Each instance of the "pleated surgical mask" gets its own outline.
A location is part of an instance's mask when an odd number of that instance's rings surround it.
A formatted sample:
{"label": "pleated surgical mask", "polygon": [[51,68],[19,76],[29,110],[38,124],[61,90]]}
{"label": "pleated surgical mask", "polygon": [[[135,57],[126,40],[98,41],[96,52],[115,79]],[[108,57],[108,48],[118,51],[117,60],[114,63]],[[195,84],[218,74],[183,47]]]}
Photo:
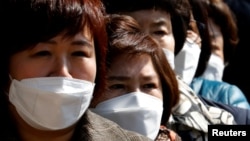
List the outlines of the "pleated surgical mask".
{"label": "pleated surgical mask", "polygon": [[139,92],[134,92],[127,94],[110,99],[100,103],[95,107],[97,108],[91,108],[92,111],[102,116],[115,122],[125,129],[137,132],[150,138],[154,140],[157,136],[160,128],[162,114],[163,112],[163,101],[160,99],[151,95]]}
{"label": "pleated surgical mask", "polygon": [[180,76],[183,80],[185,82],[188,84],[190,84],[193,79],[194,76],[197,68],[198,66],[199,58],[201,50],[199,45],[197,43],[186,40],[182,49],[175,57],[175,70],[176,74]]}
{"label": "pleated surgical mask", "polygon": [[76,123],[82,116],[85,112],[89,105],[92,98],[94,88],[95,84],[91,82],[86,81],[77,79],[62,77],[43,77],[41,78],[34,78],[24,79],[20,81],[13,79],[10,88],[9,95],[9,99],[11,103],[15,106],[16,110],[23,120],[33,127],[42,130],[58,130],[66,128]]}
{"label": "pleated surgical mask", "polygon": [[174,60],[175,60],[174,52],[172,52],[168,49],[166,48],[162,48],[168,61],[170,65],[173,70],[175,69],[175,64]]}
{"label": "pleated surgical mask", "polygon": [[209,59],[208,64],[206,69],[202,75],[203,78],[210,80],[222,81],[223,74],[225,66],[223,60],[218,56],[216,54],[212,53]]}

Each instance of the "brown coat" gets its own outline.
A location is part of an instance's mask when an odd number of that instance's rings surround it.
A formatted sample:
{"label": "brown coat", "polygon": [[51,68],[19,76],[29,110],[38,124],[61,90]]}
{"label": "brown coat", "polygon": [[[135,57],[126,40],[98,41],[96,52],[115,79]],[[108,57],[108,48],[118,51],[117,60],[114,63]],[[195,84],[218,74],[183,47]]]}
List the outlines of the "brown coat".
{"label": "brown coat", "polygon": [[96,114],[90,111],[87,111],[88,119],[89,117],[90,124],[92,127],[91,129],[90,127],[89,133],[91,134],[92,138],[93,141],[152,141],[152,140],[144,136],[134,132],[123,129],[117,124],[111,121]]}

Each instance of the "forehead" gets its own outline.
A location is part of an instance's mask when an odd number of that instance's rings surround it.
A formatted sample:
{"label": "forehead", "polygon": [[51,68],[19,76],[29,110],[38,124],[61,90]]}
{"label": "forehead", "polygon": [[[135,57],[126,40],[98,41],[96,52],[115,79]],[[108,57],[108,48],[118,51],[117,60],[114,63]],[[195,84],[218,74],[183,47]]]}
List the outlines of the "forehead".
{"label": "forehead", "polygon": [[116,56],[118,57],[113,61],[110,69],[109,74],[112,73],[110,74],[131,75],[139,74],[142,72],[150,74],[151,73],[156,73],[156,71],[153,64],[152,60],[149,55],[146,54],[134,56],[129,56],[125,54],[121,54],[123,55]]}
{"label": "forehead", "polygon": [[171,27],[171,17],[169,13],[165,11],[161,10],[157,10],[151,9],[149,10],[142,10],[131,12],[126,13],[126,14],[131,16],[137,20],[140,25],[156,26],[165,25],[169,27]]}
{"label": "forehead", "polygon": [[47,40],[52,40],[56,38],[58,39],[58,38],[63,40],[65,41],[69,40],[67,41],[72,40],[78,40],[76,39],[80,40],[84,38],[85,41],[92,45],[94,44],[94,40],[93,36],[94,37],[93,33],[90,28],[86,23],[81,30],[77,33],[74,34],[70,34],[70,31],[66,30],[64,32],[60,33],[54,37],[53,37],[50,39]]}
{"label": "forehead", "polygon": [[83,29],[81,33],[83,34],[81,35],[85,35],[83,36],[90,40],[93,40],[93,36],[94,36],[92,31],[89,25],[87,24],[85,24]]}

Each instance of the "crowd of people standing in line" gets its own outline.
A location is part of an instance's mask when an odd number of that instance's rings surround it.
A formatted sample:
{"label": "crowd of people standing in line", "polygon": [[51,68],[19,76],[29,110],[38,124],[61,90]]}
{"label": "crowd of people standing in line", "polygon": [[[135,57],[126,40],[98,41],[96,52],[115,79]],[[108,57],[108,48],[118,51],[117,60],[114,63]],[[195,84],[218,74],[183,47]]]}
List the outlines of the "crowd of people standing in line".
{"label": "crowd of people standing in line", "polygon": [[[205,70],[204,64],[208,62],[211,52],[211,44],[208,27],[206,22],[207,18],[201,19],[205,15],[200,15],[203,11],[206,15],[203,3],[199,1],[184,1],[186,0],[172,1],[163,0],[155,1],[124,1],[104,0],[107,12],[110,13],[123,14],[131,16],[137,20],[143,31],[152,36],[160,45],[163,49],[169,62],[176,72],[176,56],[180,56],[177,60],[181,63],[180,72],[188,72],[180,78],[177,76],[181,98],[176,107],[172,109],[173,119],[170,123],[175,130],[186,140],[199,140],[206,139],[207,125],[212,124],[218,124],[218,122],[225,124],[234,124],[232,123],[226,123],[221,119],[214,118],[219,116],[212,115],[212,113],[217,113],[213,110],[221,111],[216,114],[223,115],[220,112],[229,114],[232,113],[237,123],[248,123],[249,105],[245,97],[239,89],[239,92],[232,91],[231,88],[215,90],[213,91],[217,93],[220,92],[220,96],[226,95],[218,100],[211,99],[201,96],[190,88],[188,85],[194,75],[200,74],[203,71],[195,72],[196,70]],[[197,6],[193,6],[194,2],[201,7],[198,15],[194,13],[192,17],[192,10],[196,10]],[[200,40],[195,41],[195,40],[186,39],[186,37],[192,38],[197,37],[194,33],[202,35]],[[193,24],[201,21],[205,23],[202,25],[196,25],[196,31]],[[201,60],[198,54],[193,54],[198,52],[200,46],[201,47]],[[215,81],[213,84],[228,85],[224,83]],[[240,110],[245,116],[241,117],[237,117]],[[191,63],[188,60],[199,62],[199,64]],[[199,118],[193,118],[194,114],[199,115]],[[229,97],[233,99],[228,101],[228,95],[234,95]],[[186,31],[192,35],[187,36]],[[193,106],[186,106],[187,103]],[[190,31],[191,28],[195,33]],[[193,57],[192,55],[198,56],[199,57]],[[211,90],[215,89],[211,86]],[[226,91],[231,90],[230,92]]]}

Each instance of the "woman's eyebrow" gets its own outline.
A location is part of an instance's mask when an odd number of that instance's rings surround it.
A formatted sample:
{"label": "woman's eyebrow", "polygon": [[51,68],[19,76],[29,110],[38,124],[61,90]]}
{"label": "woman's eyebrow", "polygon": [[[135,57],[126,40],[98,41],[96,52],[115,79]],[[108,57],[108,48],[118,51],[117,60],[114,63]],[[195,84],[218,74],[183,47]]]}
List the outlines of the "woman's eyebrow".
{"label": "woman's eyebrow", "polygon": [[129,80],[129,77],[125,76],[109,76],[108,79],[110,81],[122,81]]}
{"label": "woman's eyebrow", "polygon": [[77,39],[71,42],[73,43],[70,44],[75,45],[82,45],[90,47],[93,47],[92,43],[90,43],[92,42],[86,39]]}
{"label": "woman's eyebrow", "polygon": [[[72,41],[71,44],[72,45],[76,45],[83,46],[92,47],[94,46],[90,43],[92,42],[86,39],[76,39]],[[41,43],[50,44],[57,44],[57,41],[53,40],[46,40],[48,41],[44,41]]]}
{"label": "woman's eyebrow", "polygon": [[147,76],[143,76],[142,79],[146,81],[157,79],[157,76],[155,75],[149,75]]}

